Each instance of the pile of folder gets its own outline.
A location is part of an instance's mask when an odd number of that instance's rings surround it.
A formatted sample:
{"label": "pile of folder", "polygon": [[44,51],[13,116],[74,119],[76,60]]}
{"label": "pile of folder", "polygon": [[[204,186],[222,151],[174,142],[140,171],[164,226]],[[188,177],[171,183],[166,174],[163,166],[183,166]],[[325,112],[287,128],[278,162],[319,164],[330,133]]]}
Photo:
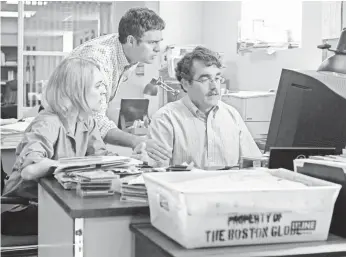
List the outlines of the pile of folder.
{"label": "pile of folder", "polygon": [[116,184],[120,177],[119,174],[137,174],[140,172],[137,167],[139,165],[143,162],[131,158],[119,156],[88,156],[86,157],[82,157],[64,158],[59,160],[58,165],[55,170],[54,175],[58,182],[66,189],[77,189],[77,193],[81,196],[106,195],[114,194],[116,191]]}
{"label": "pile of folder", "polygon": [[111,171],[106,171],[99,169],[94,169],[96,170],[84,171],[60,172],[54,175],[57,180],[65,189],[70,190],[79,188],[79,190],[92,190],[96,191],[100,189],[111,190],[112,188],[112,181],[116,178],[114,173]]}
{"label": "pile of folder", "polygon": [[97,170],[92,171],[82,172],[76,174],[79,180],[77,184],[76,191],[78,195],[82,197],[91,196],[102,196],[112,195],[116,192],[113,187],[113,182],[115,178],[115,174],[111,171]]}
{"label": "pile of folder", "polygon": [[144,180],[141,174],[136,176],[131,176],[126,178],[128,179],[123,181],[121,185],[121,201],[137,202],[144,203],[148,203],[148,198],[147,191]]}

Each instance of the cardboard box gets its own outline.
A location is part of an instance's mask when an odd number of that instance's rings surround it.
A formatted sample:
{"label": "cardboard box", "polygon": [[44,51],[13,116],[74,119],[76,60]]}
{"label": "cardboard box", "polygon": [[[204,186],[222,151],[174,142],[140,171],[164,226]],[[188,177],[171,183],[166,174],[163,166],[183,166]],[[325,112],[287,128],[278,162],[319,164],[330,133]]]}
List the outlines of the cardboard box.
{"label": "cardboard box", "polygon": [[[150,209],[150,216],[152,225],[165,234],[188,249],[192,248],[276,243],[327,240],[334,204],[340,189],[339,185],[282,169],[270,170],[263,168],[257,170],[221,171],[198,171],[166,173],[151,173],[143,174],[147,189]],[[256,188],[256,185],[240,188],[236,184],[227,187],[227,177],[218,176],[232,176],[236,173],[246,176],[258,176],[259,172],[264,172],[268,175],[303,183],[300,188],[280,189],[281,188],[271,189]],[[214,183],[222,178],[220,184]]]}

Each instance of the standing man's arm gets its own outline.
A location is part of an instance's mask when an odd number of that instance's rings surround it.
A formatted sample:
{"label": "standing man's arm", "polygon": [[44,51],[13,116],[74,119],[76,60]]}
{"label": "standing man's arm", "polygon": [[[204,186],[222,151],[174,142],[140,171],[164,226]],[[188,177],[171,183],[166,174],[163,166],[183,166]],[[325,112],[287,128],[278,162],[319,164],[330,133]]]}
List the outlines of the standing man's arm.
{"label": "standing man's arm", "polygon": [[[153,117],[150,124],[148,136],[152,139],[161,144],[165,149],[169,150],[169,153],[171,157],[173,153],[174,137],[174,132],[173,127],[170,121],[168,116],[166,116],[166,114],[159,111],[159,113],[156,113]],[[169,159],[161,161],[158,162],[158,166],[164,167],[170,165],[172,161],[172,157],[169,158]],[[151,155],[148,156],[152,157]]]}
{"label": "standing man's arm", "polygon": [[134,148],[142,142],[146,142],[146,149],[145,149],[148,153],[150,157],[156,161],[165,161],[171,157],[170,153],[160,144],[154,140],[143,137],[136,136],[118,129],[114,121],[110,120],[106,115],[107,104],[104,102],[100,112],[94,113],[94,117],[97,123],[102,137],[105,143],[122,146]]}

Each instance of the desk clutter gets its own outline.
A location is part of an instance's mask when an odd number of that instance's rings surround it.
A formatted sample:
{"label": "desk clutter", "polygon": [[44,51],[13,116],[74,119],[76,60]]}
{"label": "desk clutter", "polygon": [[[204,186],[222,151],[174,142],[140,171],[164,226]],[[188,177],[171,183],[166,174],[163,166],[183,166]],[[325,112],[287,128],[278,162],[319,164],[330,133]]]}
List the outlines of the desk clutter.
{"label": "desk clutter", "polygon": [[54,175],[58,182],[67,190],[74,190],[75,188],[77,194],[82,197],[93,196],[99,196],[112,195],[116,192],[120,192],[120,182],[123,177],[136,175],[142,173],[138,167],[143,162],[131,158],[119,156],[88,156],[86,157],[76,157],[59,159],[59,163],[54,172]]}
{"label": "desk clutter", "polygon": [[1,149],[9,149],[16,148],[18,144],[19,144],[23,137],[24,132],[29,125],[33,119],[34,118],[27,118],[22,120],[14,119],[1,119],[0,125],[1,137]]}
{"label": "desk clutter", "polygon": [[121,181],[120,191],[121,195],[121,201],[128,201],[135,202],[148,203],[148,198],[147,191],[144,180],[142,175],[139,175],[135,176],[128,176],[127,179]]}

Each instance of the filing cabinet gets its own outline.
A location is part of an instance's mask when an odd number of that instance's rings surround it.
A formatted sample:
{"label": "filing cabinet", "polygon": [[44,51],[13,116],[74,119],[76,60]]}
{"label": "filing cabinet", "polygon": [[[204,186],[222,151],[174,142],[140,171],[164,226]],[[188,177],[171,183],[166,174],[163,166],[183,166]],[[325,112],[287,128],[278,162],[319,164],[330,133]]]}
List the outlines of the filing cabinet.
{"label": "filing cabinet", "polygon": [[240,114],[248,128],[250,132],[254,138],[265,138],[268,133],[272,112],[275,100],[276,92],[254,91],[240,91],[238,92],[230,93],[222,95],[222,101],[234,107]]}

